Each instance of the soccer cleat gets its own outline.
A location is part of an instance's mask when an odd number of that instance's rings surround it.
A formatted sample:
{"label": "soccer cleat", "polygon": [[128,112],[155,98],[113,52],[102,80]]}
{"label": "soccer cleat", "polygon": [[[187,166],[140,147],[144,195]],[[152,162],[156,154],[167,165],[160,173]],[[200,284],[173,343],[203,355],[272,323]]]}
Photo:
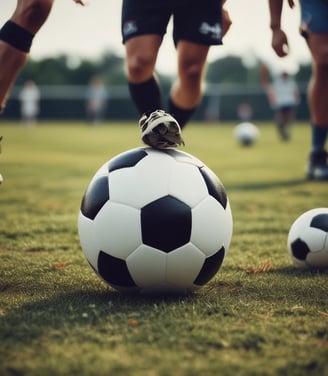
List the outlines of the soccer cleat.
{"label": "soccer cleat", "polygon": [[313,180],[328,180],[328,168],[327,159],[328,153],[324,150],[319,150],[321,151],[311,152],[309,159],[308,165],[306,166],[306,170],[305,172],[308,179]]}
{"label": "soccer cleat", "polygon": [[156,110],[156,111],[148,113],[143,114],[139,120],[139,124],[141,131],[141,138],[144,143],[152,147],[157,148],[163,148],[176,147],[180,145],[184,145],[184,142],[181,136],[181,129],[177,121],[169,114],[162,110]]}

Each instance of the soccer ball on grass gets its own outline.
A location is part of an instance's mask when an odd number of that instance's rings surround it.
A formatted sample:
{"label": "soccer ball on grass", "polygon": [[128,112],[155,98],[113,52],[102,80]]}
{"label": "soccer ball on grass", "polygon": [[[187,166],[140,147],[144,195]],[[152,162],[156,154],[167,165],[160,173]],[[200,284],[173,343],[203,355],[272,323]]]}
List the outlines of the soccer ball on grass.
{"label": "soccer ball on grass", "polygon": [[257,127],[252,123],[248,122],[243,122],[239,124],[234,128],[234,135],[239,144],[243,146],[250,146],[254,144],[255,143],[259,136],[259,131]]}
{"label": "soccer ball on grass", "polygon": [[328,268],[328,208],[316,208],[307,211],[297,218],[292,225],[289,231],[287,243],[289,254],[294,265],[301,268]]}
{"label": "soccer ball on grass", "polygon": [[191,155],[174,149],[158,150],[146,147],[133,149],[120,154],[105,163],[96,173],[89,185],[82,200],[78,221],[78,230],[82,249],[89,263],[95,272],[111,286],[123,292],[186,292],[207,283],[219,270],[230,245],[232,234],[232,216],[228,198],[220,180],[206,165]]}

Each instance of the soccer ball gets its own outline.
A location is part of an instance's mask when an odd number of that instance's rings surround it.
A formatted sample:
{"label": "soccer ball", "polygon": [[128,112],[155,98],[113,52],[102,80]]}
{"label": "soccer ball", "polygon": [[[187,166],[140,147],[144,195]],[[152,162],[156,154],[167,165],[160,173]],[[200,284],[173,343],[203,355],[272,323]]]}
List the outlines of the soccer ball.
{"label": "soccer ball", "polygon": [[255,143],[259,136],[259,131],[257,127],[252,123],[248,122],[243,122],[239,124],[234,128],[234,134],[235,138],[238,142],[240,144],[243,146],[250,146]]}
{"label": "soccer ball", "polygon": [[288,236],[287,244],[290,256],[292,261],[295,266],[303,268],[328,268],[328,208],[315,208],[304,213],[295,220],[290,229]]}
{"label": "soccer ball", "polygon": [[123,292],[155,293],[160,292],[187,292],[205,284],[218,272],[231,242],[233,222],[229,201],[221,181],[206,165],[192,155],[172,149],[161,150],[145,147],[123,152],[105,163],[96,173],[92,179],[82,199],[78,222],[78,228],[81,246],[87,260],[95,272],[112,287]]}

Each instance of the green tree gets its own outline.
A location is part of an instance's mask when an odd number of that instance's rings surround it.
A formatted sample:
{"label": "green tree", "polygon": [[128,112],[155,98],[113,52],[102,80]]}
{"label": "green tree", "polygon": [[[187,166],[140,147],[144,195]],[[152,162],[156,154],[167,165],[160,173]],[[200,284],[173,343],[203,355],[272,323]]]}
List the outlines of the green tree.
{"label": "green tree", "polygon": [[237,57],[230,56],[225,58],[216,60],[210,64],[209,64],[207,72],[207,77],[206,75],[207,82],[214,83],[236,83],[247,82],[247,70],[244,66],[241,59]]}

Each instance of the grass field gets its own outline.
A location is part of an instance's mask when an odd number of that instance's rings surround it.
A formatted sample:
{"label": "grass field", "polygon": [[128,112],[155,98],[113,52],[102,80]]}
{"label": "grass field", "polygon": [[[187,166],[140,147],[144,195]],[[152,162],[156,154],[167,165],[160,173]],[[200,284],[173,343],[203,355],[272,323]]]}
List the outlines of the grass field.
{"label": "grass field", "polygon": [[223,182],[230,200],[234,221],[234,233],[229,251],[218,274],[208,284],[191,295],[178,297],[132,297],[116,292],[99,279],[89,267],[80,248],[77,232],[77,217],[82,196],[93,174],[105,161],[128,149],[141,146],[137,124],[113,123],[95,127],[78,124],[43,123],[32,129],[23,128],[18,124],[1,122],[0,134],[4,135],[3,153],[0,157],[0,171],[6,179],[0,189],[0,376],[93,375],[156,375],[165,376],[222,375],[280,375],[328,375],[328,272],[295,270],[289,259],[286,244],[289,227],[299,215],[310,208],[328,206],[328,183],[305,181],[304,169],[309,149],[310,129],[304,124],[295,125],[291,143],[280,143],[272,124],[259,124],[261,135],[257,144],[249,149],[238,146],[232,136],[232,124],[190,124],[184,132],[186,146],[183,150],[196,156],[214,170]]}

